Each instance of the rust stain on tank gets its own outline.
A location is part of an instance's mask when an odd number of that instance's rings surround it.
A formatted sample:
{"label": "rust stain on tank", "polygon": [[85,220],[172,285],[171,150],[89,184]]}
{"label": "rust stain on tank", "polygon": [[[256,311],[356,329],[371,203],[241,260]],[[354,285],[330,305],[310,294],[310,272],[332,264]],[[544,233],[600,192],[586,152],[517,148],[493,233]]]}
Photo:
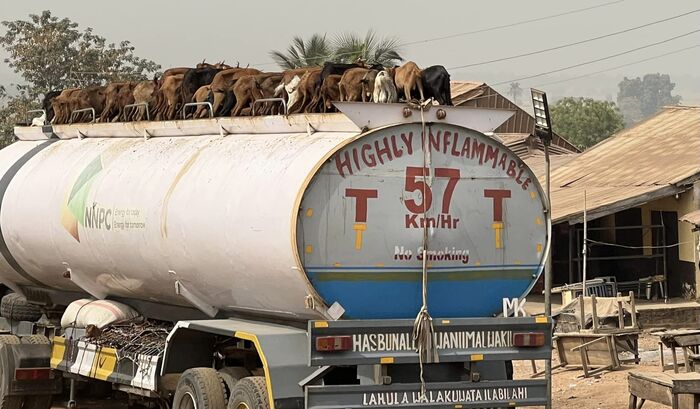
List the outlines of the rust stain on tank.
{"label": "rust stain on tank", "polygon": [[204,147],[201,147],[185,162],[169,187],[169,188],[164,198],[161,213],[161,234],[163,238],[167,238],[168,233],[167,228],[168,208],[171,197],[175,189],[181,180],[190,170],[196,161]]}

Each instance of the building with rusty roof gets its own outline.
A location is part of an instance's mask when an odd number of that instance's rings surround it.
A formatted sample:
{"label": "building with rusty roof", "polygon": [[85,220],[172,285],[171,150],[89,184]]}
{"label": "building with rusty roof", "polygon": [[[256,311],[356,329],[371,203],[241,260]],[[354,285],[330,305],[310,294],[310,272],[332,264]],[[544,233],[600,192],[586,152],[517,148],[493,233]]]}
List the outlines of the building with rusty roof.
{"label": "building with rusty roof", "polygon": [[[452,101],[455,106],[466,106],[484,108],[506,109],[515,111],[514,115],[495,130],[494,133],[510,148],[523,159],[536,151],[542,151],[541,142],[531,133],[534,131],[535,121],[533,116],[483,82],[459,81],[451,81],[451,87]],[[581,152],[578,148],[563,137],[555,133],[550,151],[554,155]]]}
{"label": "building with rusty roof", "polygon": [[580,282],[582,275],[581,251],[583,246],[582,222],[584,217],[584,202],[588,224],[588,277],[614,277],[624,288],[644,292],[648,290],[648,282],[660,281],[663,275],[668,290],[672,296],[699,294],[695,286],[700,283],[700,270],[698,266],[698,234],[692,224],[678,219],[694,217],[700,206],[700,107],[675,106],[664,108],[652,117],[605,140],[554,168],[552,175],[552,214],[554,225],[554,271],[555,283]]}

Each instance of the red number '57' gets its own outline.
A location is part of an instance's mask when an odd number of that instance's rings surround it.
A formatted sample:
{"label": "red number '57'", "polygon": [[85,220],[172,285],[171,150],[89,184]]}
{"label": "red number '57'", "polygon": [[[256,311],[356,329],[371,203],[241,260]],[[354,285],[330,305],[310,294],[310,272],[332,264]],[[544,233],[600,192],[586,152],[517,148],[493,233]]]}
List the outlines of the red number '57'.
{"label": "red number '57'", "polygon": [[[418,191],[422,193],[423,197],[420,203],[413,199],[409,199],[405,200],[405,204],[408,210],[413,213],[422,213],[430,208],[432,204],[432,190],[422,179],[429,176],[429,169],[421,167],[406,167],[405,191],[412,192]],[[450,205],[455,188],[460,178],[460,170],[449,168],[435,168],[435,176],[449,179],[443,195],[442,207],[441,209],[442,213],[449,213]]]}

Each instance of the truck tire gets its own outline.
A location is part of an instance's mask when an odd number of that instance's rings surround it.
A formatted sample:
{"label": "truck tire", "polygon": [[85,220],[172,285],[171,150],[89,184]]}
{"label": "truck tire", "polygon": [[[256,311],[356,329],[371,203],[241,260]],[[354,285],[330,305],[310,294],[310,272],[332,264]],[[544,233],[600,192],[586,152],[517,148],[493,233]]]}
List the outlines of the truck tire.
{"label": "truck tire", "polygon": [[223,382],[214,368],[192,368],[185,371],[181,376],[178,382],[173,401],[172,409],[221,409],[226,407],[226,402]]}
{"label": "truck tire", "polygon": [[24,297],[15,293],[11,293],[4,296],[0,301],[0,315],[8,320],[17,321],[25,321],[36,322],[42,315],[42,311],[38,306],[28,303]]}
{"label": "truck tire", "polygon": [[[8,396],[7,393],[3,385],[7,385],[10,383],[4,379],[0,379],[0,409],[21,409],[23,402],[23,397],[19,396]],[[16,345],[20,343],[19,338],[13,335],[0,335],[0,346],[5,345]],[[6,371],[2,369],[8,366],[0,357],[0,377],[3,378],[10,376]]]}
{"label": "truck tire", "polygon": [[226,395],[227,400],[231,398],[234,386],[240,379],[251,376],[250,371],[243,367],[224,367],[218,370],[219,375],[224,383]]}
{"label": "truck tire", "polygon": [[19,338],[17,336],[13,335],[0,335],[0,345],[16,345],[21,343]]}
{"label": "truck tire", "polygon": [[241,379],[234,387],[231,399],[229,398],[228,409],[270,409],[267,387],[266,386],[265,377],[259,376],[253,376]]}
{"label": "truck tire", "polygon": [[21,338],[20,342],[23,344],[39,344],[46,345],[51,344],[49,340],[46,336],[42,335],[32,335],[30,336],[25,336]]}

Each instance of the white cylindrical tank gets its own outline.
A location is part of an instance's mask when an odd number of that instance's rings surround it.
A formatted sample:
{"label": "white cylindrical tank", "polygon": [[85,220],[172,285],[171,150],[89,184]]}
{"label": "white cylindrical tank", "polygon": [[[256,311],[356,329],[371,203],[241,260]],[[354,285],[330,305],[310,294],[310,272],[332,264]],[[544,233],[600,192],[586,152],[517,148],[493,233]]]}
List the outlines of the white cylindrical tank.
{"label": "white cylindrical tank", "polygon": [[[402,318],[414,316],[420,307],[420,283],[423,247],[428,246],[429,305],[434,316],[476,316],[497,313],[503,297],[517,297],[528,291],[542,270],[547,245],[546,214],[541,189],[531,171],[508,148],[478,132],[443,123],[428,126],[429,141],[423,142],[420,124],[403,124],[361,134],[357,131],[182,136],[145,139],[96,137],[18,142],[0,151],[0,233],[0,280],[14,287],[30,286],[88,292],[98,297],[118,297],[189,306],[192,299],[221,311],[244,311],[300,318],[319,317],[318,312],[308,308],[311,296],[317,305],[339,302],[349,318]],[[191,298],[176,293],[176,281]],[[425,242],[422,227],[427,226],[428,238]]]}

